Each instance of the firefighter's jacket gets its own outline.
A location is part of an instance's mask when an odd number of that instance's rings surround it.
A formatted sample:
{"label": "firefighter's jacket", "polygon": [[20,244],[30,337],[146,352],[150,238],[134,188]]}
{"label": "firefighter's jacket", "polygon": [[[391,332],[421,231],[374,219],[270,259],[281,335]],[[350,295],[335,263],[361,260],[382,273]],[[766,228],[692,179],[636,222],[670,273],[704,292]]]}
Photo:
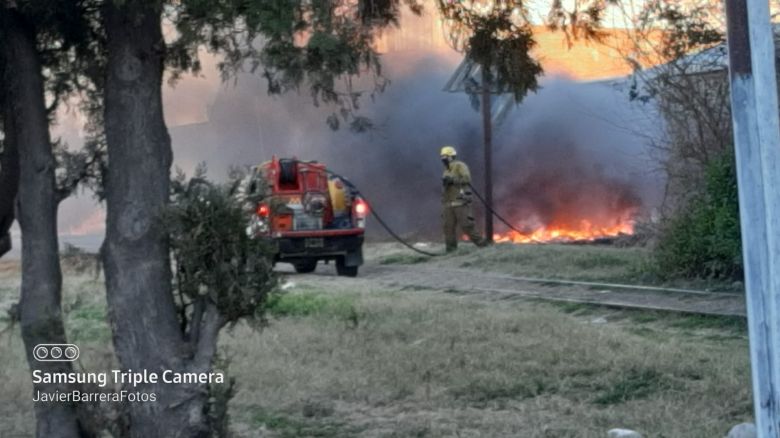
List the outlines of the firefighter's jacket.
{"label": "firefighter's jacket", "polygon": [[471,193],[470,186],[471,178],[469,170],[466,164],[457,160],[453,160],[445,170],[442,177],[443,185],[443,189],[442,202],[445,207],[454,207],[468,204],[471,200]]}

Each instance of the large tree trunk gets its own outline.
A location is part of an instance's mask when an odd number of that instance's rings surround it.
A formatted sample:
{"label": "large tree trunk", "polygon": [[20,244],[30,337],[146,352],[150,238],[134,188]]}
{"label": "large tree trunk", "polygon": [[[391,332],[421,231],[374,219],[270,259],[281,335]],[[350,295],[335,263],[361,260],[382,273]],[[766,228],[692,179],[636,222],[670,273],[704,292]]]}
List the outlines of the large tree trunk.
{"label": "large tree trunk", "polygon": [[[15,143],[7,141],[7,138],[0,147],[0,258],[11,249],[11,242],[10,229],[14,221],[14,210],[18,187],[19,172],[18,153]],[[4,106],[1,100],[0,105]]]}
{"label": "large tree trunk", "polygon": [[[202,319],[200,339],[191,347],[181,330],[171,289],[171,277],[168,244],[158,217],[169,199],[170,168],[172,160],[170,139],[164,122],[161,91],[165,48],[161,27],[162,1],[126,0],[121,2],[107,1],[104,10],[104,23],[107,34],[108,60],[105,85],[105,122],[109,167],[106,181],[107,227],[102,253],[106,277],[107,297],[116,353],[123,368],[135,371],[146,370],[160,374],[167,369],[178,371],[209,371],[218,328],[213,307]],[[167,384],[143,384],[128,390],[157,393],[157,402],[130,403],[130,434],[135,437],[204,437],[209,431],[207,410],[208,392],[203,385]]]}
{"label": "large tree trunk", "polygon": [[[32,26],[19,14],[12,10],[6,10],[2,12],[4,57],[6,61],[3,83],[6,102],[4,124],[7,144],[18,149],[21,174],[18,197],[19,207],[18,212],[22,235],[22,276],[20,314],[22,334],[31,370],[41,370],[45,372],[72,372],[71,362],[40,362],[33,358],[33,346],[43,343],[67,343],[61,313],[61,281],[56,222],[58,205],[55,184],[55,166],[49,134],[42,73]],[[38,437],[76,437],[80,435],[75,406],[71,403],[37,402],[35,408]],[[50,393],[72,391],[71,384],[35,384],[34,391]]]}
{"label": "large tree trunk", "polygon": [[[10,229],[14,221],[14,212],[18,188],[19,172],[18,151],[15,143],[6,139],[0,145],[0,258],[11,249],[11,242]],[[5,95],[5,87],[0,87],[0,113],[3,117],[2,124],[8,126],[12,112],[8,110],[8,99]],[[5,66],[4,51],[0,49],[0,80],[4,80],[5,76],[4,72]],[[7,134],[8,128],[4,128],[3,132]]]}

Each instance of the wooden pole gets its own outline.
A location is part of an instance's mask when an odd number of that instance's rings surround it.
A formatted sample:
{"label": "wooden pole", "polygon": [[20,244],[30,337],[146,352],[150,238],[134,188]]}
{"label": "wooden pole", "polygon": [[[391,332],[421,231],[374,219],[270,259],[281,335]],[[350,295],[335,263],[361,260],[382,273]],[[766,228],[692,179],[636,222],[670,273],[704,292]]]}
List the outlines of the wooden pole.
{"label": "wooden pole", "polygon": [[486,242],[493,242],[493,215],[490,210],[493,206],[492,156],[492,109],[490,83],[489,76],[483,66],[482,75],[482,101],[481,103],[482,111],[484,142],[484,196],[487,204],[484,212],[485,226],[485,236]]}
{"label": "wooden pole", "polygon": [[742,237],[753,393],[756,427],[760,438],[780,437],[780,219],[780,129],[775,68],[774,34],[770,23],[768,0],[726,0],[732,113],[737,169]]}

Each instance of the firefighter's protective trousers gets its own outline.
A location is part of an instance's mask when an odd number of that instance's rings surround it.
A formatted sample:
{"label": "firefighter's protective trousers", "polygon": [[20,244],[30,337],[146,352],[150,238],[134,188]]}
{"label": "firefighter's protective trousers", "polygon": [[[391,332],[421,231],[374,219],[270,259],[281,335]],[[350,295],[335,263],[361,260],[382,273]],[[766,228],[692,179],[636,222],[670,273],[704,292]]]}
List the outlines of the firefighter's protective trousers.
{"label": "firefighter's protective trousers", "polygon": [[466,164],[454,159],[445,170],[443,176],[443,192],[442,199],[443,209],[442,220],[447,252],[457,249],[458,235],[458,227],[469,237],[470,241],[479,246],[483,246],[484,242],[476,228],[471,206],[470,173]]}
{"label": "firefighter's protective trousers", "polygon": [[478,246],[483,246],[483,240],[481,236],[477,231],[470,203],[457,206],[445,206],[443,213],[443,221],[446,249],[448,252],[456,249],[458,242],[458,236],[457,232],[459,227],[465,235],[467,235],[470,240]]}

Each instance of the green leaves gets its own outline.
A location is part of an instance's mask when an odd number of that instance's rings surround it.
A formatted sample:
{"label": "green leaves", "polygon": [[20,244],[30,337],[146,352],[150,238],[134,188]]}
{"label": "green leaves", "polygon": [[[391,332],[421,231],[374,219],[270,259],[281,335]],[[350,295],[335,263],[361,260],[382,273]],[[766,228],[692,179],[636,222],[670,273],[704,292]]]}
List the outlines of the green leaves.
{"label": "green leaves", "polygon": [[694,52],[710,47],[725,40],[725,35],[720,28],[720,18],[713,16],[712,5],[704,4],[681,5],[660,0],[654,0],[646,3],[638,15],[636,22],[639,33],[661,33],[661,41],[657,46],[659,50],[660,61],[665,62],[672,61]]}
{"label": "green leaves", "polygon": [[195,177],[187,181],[181,174],[173,183],[172,203],[163,217],[163,223],[169,234],[172,256],[175,267],[175,286],[184,307],[201,299],[208,299],[215,303],[222,317],[229,322],[234,322],[243,317],[262,317],[262,311],[267,295],[275,287],[275,278],[272,272],[271,249],[269,244],[263,240],[250,238],[246,232],[248,217],[238,199],[230,196],[227,188],[212,184],[205,179],[205,169],[200,168]]}
{"label": "green leaves", "polygon": [[607,4],[619,4],[619,0],[575,0],[567,3],[565,8],[561,0],[554,0],[546,20],[548,26],[551,30],[563,32],[566,42],[571,46],[574,40],[583,39],[600,42],[605,35],[601,27],[601,23]]}
{"label": "green leaves", "polygon": [[455,49],[464,52],[466,56],[482,67],[483,73],[483,87],[487,87],[493,92],[501,93],[510,92],[514,95],[516,101],[521,101],[529,91],[534,91],[538,88],[537,77],[542,74],[542,66],[529,54],[535,43],[523,1],[508,1],[486,6],[479,2],[453,2],[446,0],[438,0],[438,5],[443,17],[448,21],[450,42]]}
{"label": "green leaves", "polygon": [[658,271],[668,276],[698,277],[722,279],[741,278],[743,268],[736,174],[734,159],[730,153],[723,157],[712,161],[707,168],[706,185],[702,193],[692,200],[690,204],[670,220],[663,234],[656,253]]}

